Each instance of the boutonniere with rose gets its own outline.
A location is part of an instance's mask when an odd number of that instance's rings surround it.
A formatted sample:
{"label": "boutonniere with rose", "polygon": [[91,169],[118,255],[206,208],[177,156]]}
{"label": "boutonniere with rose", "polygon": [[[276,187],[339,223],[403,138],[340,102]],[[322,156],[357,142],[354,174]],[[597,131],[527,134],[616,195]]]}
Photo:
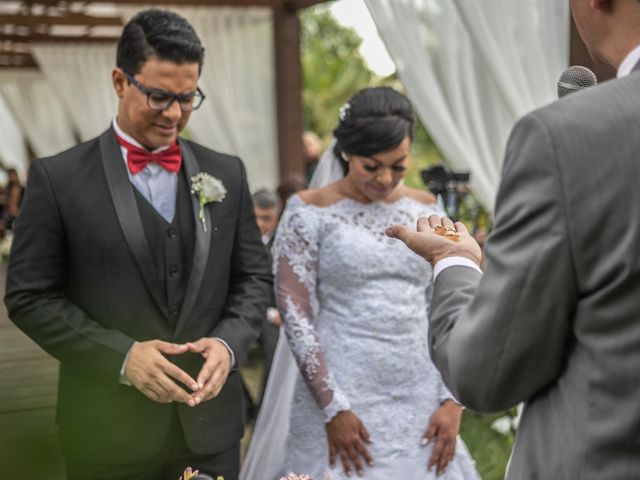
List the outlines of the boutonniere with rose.
{"label": "boutonniere with rose", "polygon": [[197,196],[200,208],[198,215],[202,223],[204,231],[207,231],[206,221],[204,211],[204,207],[207,203],[214,202],[222,202],[226,195],[227,191],[221,180],[205,172],[201,172],[191,177],[191,193]]}

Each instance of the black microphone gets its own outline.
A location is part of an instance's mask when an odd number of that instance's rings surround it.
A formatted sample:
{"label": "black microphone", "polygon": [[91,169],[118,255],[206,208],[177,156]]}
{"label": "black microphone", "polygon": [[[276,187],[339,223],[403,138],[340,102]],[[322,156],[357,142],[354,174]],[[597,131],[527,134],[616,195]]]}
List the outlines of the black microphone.
{"label": "black microphone", "polygon": [[570,66],[560,77],[557,86],[559,98],[571,93],[593,86],[597,84],[597,79],[594,73],[586,67],[580,66]]}

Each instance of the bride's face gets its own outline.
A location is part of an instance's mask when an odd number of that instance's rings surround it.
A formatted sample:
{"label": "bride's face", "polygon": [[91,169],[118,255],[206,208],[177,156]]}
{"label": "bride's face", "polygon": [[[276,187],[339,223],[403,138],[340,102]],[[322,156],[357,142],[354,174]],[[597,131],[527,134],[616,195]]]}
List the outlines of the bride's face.
{"label": "bride's face", "polygon": [[347,177],[359,191],[363,195],[371,201],[383,200],[391,194],[405,176],[408,163],[408,158],[410,146],[410,140],[408,135],[398,146],[391,150],[369,156],[348,155],[349,169]]}

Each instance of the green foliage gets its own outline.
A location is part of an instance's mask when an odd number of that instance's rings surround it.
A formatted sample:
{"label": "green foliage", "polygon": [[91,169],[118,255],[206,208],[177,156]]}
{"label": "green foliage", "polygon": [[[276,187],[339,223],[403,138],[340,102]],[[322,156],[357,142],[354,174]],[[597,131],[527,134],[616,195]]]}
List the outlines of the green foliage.
{"label": "green foliage", "polygon": [[355,92],[372,84],[373,75],[359,52],[361,40],[354,30],[341,26],[331,14],[327,4],[308,9],[301,14],[302,32],[302,63],[304,87],[303,92],[303,102],[305,129],[316,132],[321,138],[327,139],[336,125],[339,109]]}
{"label": "green foliage", "polygon": [[506,467],[514,441],[514,435],[505,436],[495,431],[491,427],[492,422],[505,414],[491,415],[481,415],[465,409],[463,416],[460,434],[476,463],[477,468],[483,480],[502,480],[505,475]]}

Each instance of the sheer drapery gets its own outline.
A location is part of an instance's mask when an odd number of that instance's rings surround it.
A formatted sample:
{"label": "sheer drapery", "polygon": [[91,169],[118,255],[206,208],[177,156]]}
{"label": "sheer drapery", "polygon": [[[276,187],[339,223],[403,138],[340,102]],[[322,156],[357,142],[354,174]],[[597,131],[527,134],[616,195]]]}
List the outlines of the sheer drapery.
{"label": "sheer drapery", "polygon": [[[22,180],[24,180],[28,161],[28,156],[23,136],[17,124],[16,120],[5,101],[3,96],[0,94],[0,165],[4,168],[15,168]],[[0,183],[4,183],[6,179],[4,172],[0,172]]]}
{"label": "sheer drapery", "polygon": [[71,147],[76,143],[73,132],[73,127],[63,105],[41,72],[34,70],[16,70],[3,74],[0,84],[0,90],[17,121],[24,135],[27,139],[34,153],[38,157],[49,156]]}
{"label": "sheer drapery", "polygon": [[[166,7],[185,17],[195,29],[205,48],[205,60],[199,84],[207,97],[201,108],[192,114],[188,127],[189,135],[198,143],[218,151],[238,155],[246,165],[249,182],[252,188],[274,188],[279,178],[274,69],[273,22],[271,8],[187,7],[176,5]],[[140,9],[128,6],[117,6],[118,11],[126,22]]]}
{"label": "sheer drapery", "polygon": [[75,44],[32,44],[33,54],[44,75],[64,105],[81,140],[85,141],[98,135],[108,128],[117,111],[117,98],[114,92],[111,80],[111,72],[115,66],[116,50],[115,44],[102,45],[74,43]]}
{"label": "sheer drapery", "polygon": [[380,33],[419,116],[452,168],[471,172],[471,184],[478,198],[489,208],[493,208],[506,141],[510,130],[520,116],[555,99],[557,78],[568,65],[569,53],[569,5],[555,0],[532,0],[525,2],[504,0],[365,0]]}

